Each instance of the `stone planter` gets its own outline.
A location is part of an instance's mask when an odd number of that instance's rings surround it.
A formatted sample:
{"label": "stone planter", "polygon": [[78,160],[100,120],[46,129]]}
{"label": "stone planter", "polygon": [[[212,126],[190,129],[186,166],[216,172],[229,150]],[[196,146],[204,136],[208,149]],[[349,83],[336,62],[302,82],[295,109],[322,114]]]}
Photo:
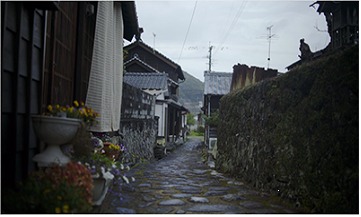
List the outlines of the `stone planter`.
{"label": "stone planter", "polygon": [[33,160],[38,163],[38,167],[47,167],[54,163],[62,165],[66,164],[71,160],[61,151],[60,146],[64,144],[67,144],[73,140],[77,134],[78,131],[81,126],[81,120],[77,119],[68,118],[37,115],[32,116],[32,120],[34,131],[37,137],[42,141],[47,144],[47,148],[42,152],[34,156]]}
{"label": "stone planter", "polygon": [[102,204],[103,200],[104,200],[110,186],[112,179],[113,181],[114,176],[111,175],[110,177],[93,178],[93,187],[92,191],[93,195],[93,205],[94,205],[98,206]]}

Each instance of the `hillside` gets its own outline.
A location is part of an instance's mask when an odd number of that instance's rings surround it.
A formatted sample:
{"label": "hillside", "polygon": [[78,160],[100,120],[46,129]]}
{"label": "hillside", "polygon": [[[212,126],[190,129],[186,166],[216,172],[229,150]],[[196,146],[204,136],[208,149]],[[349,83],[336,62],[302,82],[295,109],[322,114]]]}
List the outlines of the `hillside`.
{"label": "hillside", "polygon": [[186,78],[185,82],[179,84],[179,99],[180,103],[184,105],[190,112],[194,114],[199,114],[197,113],[201,112],[200,107],[200,102],[204,103],[203,102],[203,97],[204,83],[186,72],[184,72],[185,80]]}

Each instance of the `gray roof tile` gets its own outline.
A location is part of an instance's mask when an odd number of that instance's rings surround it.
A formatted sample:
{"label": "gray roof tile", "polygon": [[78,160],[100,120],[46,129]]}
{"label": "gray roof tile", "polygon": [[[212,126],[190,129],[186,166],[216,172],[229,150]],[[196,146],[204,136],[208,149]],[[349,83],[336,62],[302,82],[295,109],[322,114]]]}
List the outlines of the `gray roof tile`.
{"label": "gray roof tile", "polygon": [[210,94],[211,95],[224,95],[229,93],[230,91],[231,84],[232,78],[232,73],[216,72],[205,72],[204,74],[205,78],[204,85],[204,95]]}
{"label": "gray roof tile", "polygon": [[124,82],[130,85],[140,89],[154,89],[161,90],[161,89],[165,90],[167,89],[167,85],[168,75],[164,73],[160,73],[138,72],[127,72],[125,73],[124,74]]}

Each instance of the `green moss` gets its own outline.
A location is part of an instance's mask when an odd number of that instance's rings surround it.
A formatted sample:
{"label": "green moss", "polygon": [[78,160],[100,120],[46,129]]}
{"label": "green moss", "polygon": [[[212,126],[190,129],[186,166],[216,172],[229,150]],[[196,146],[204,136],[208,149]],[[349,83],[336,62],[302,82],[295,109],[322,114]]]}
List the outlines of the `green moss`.
{"label": "green moss", "polygon": [[353,213],[358,212],[358,193],[351,189],[358,189],[358,47],[354,47],[303,65],[292,71],[275,79],[258,83],[241,90],[234,91],[221,99],[219,131],[224,133],[218,135],[218,150],[219,154],[216,161],[216,167],[235,176],[239,177],[255,186],[261,186],[269,190],[282,189],[281,195],[293,201],[297,200],[313,212],[326,213]]}

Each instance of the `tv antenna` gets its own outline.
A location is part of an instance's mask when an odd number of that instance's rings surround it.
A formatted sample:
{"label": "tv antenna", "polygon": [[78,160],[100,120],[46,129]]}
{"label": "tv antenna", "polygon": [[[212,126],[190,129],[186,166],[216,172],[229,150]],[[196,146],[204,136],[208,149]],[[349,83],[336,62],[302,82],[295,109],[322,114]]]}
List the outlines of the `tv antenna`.
{"label": "tv antenna", "polygon": [[272,30],[273,25],[267,27],[268,33],[267,38],[269,46],[268,47],[268,55],[267,62],[268,60],[267,69],[269,69],[270,63],[270,55],[271,41],[273,37],[276,37],[276,35],[271,33],[271,28]]}

